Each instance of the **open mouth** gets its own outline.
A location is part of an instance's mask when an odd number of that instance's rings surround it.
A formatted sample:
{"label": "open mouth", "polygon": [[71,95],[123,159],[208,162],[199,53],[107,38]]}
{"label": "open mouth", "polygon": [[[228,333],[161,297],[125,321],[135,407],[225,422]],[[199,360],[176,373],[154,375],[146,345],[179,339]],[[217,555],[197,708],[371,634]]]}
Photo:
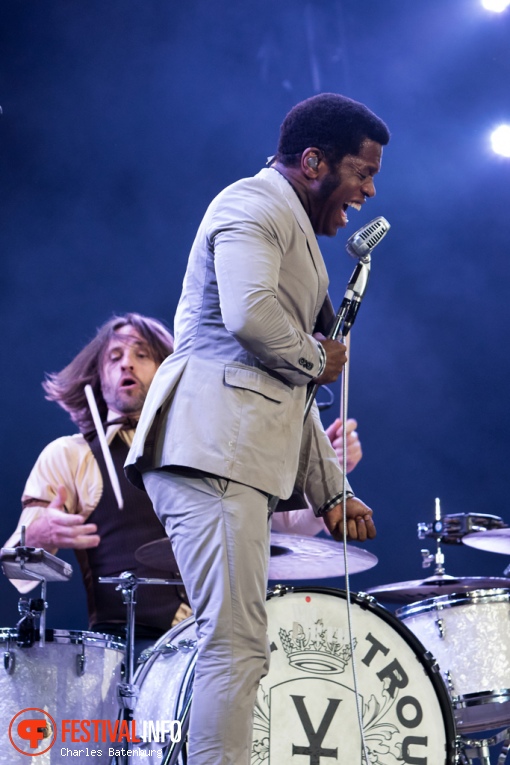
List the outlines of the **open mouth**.
{"label": "open mouth", "polygon": [[350,207],[356,210],[356,211],[360,211],[361,209],[361,204],[356,202],[351,202],[346,205],[346,209],[348,207]]}
{"label": "open mouth", "polygon": [[123,388],[129,388],[133,387],[137,385],[137,380],[136,380],[132,377],[125,377],[121,382],[120,387]]}

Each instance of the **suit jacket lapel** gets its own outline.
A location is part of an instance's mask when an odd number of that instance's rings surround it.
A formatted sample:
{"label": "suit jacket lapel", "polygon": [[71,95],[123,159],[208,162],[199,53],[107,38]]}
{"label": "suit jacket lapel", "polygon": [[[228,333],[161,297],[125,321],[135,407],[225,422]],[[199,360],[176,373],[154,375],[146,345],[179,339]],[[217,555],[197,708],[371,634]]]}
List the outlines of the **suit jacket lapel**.
{"label": "suit jacket lapel", "polygon": [[257,175],[267,181],[276,188],[286,200],[307,240],[308,248],[319,278],[319,292],[316,310],[316,315],[322,305],[327,293],[327,288],[329,283],[329,279],[323,257],[317,242],[317,239],[309,218],[292,186],[277,170],[270,168],[264,168]]}

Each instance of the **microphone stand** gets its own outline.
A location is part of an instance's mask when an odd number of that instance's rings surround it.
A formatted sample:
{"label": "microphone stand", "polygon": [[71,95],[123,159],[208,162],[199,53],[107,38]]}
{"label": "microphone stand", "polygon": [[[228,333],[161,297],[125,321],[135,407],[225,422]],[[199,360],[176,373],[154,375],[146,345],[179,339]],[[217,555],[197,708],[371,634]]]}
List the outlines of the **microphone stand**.
{"label": "microphone stand", "polygon": [[[337,339],[339,335],[343,338],[347,336],[354,322],[367,286],[370,273],[371,261],[369,253],[360,261],[356,265],[349,282],[343,299],[335,318],[327,339]],[[304,414],[304,419],[308,416],[319,387],[318,383],[311,383],[308,388]]]}
{"label": "microphone stand", "polygon": [[[336,339],[340,334],[343,339],[347,336],[354,322],[367,286],[371,264],[370,252],[359,260],[354,269],[349,282],[342,302],[333,322],[328,339]],[[319,387],[318,383],[309,383],[304,412],[305,421],[310,411]],[[279,502],[279,497],[274,495],[269,498],[268,505],[270,515],[274,512]]]}

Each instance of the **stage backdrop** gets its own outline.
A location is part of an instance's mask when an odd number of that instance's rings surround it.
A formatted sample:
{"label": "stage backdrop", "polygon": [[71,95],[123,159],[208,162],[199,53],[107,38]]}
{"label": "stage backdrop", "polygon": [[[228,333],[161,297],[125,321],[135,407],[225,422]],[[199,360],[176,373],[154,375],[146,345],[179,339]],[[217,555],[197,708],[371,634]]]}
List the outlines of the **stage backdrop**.
{"label": "stage backdrop", "polygon": [[[61,369],[113,312],[138,311],[165,320],[171,327],[190,245],[207,203],[224,185],[257,172],[275,149],[279,123],[293,103],[321,91],[336,91],[365,102],[386,120],[393,134],[377,184],[377,195],[334,240],[321,242],[330,273],[332,298],[340,302],[353,266],[344,249],[347,236],[376,215],[388,217],[392,230],[374,253],[371,280],[352,335],[349,413],[357,418],[365,457],[351,478],[355,490],[374,510],[379,537],[365,546],[380,558],[376,568],[352,578],[353,589],[424,577],[416,523],[433,519],[435,497],[441,498],[443,513],[493,513],[510,522],[508,455],[509,408],[508,299],[510,292],[510,162],[491,153],[488,132],[501,121],[510,120],[510,14],[489,14],[474,0],[279,0],[208,1],[128,0],[3,0],[0,10],[0,252],[0,314],[3,340],[1,460],[2,510],[1,537],[6,540],[17,522],[24,481],[44,444],[73,430],[65,413],[44,399],[41,384],[44,373]],[[48,586],[49,627],[86,629],[85,605],[78,569],[70,583]],[[445,549],[447,573],[465,576],[500,574],[508,562],[506,557],[458,546]],[[12,627],[17,619],[15,591],[5,577],[0,580],[0,626]],[[338,388],[335,406],[323,415],[327,425],[338,411]],[[340,576],[324,583],[343,588]]]}

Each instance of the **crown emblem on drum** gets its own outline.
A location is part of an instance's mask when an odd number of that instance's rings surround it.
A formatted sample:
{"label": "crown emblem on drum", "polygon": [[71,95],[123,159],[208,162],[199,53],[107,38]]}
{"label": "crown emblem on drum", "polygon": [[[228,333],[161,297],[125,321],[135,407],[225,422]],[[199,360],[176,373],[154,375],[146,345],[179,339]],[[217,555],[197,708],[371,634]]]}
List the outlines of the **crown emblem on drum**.
{"label": "crown emblem on drum", "polygon": [[[351,646],[347,643],[342,644],[338,638],[338,629],[324,626],[323,620],[319,619],[312,626],[308,627],[306,631],[300,623],[294,622],[291,630],[279,629],[279,635],[283,648],[288,658],[290,665],[300,670],[317,674],[336,674],[344,672],[345,668],[352,658]],[[356,638],[352,645],[356,647]]]}

